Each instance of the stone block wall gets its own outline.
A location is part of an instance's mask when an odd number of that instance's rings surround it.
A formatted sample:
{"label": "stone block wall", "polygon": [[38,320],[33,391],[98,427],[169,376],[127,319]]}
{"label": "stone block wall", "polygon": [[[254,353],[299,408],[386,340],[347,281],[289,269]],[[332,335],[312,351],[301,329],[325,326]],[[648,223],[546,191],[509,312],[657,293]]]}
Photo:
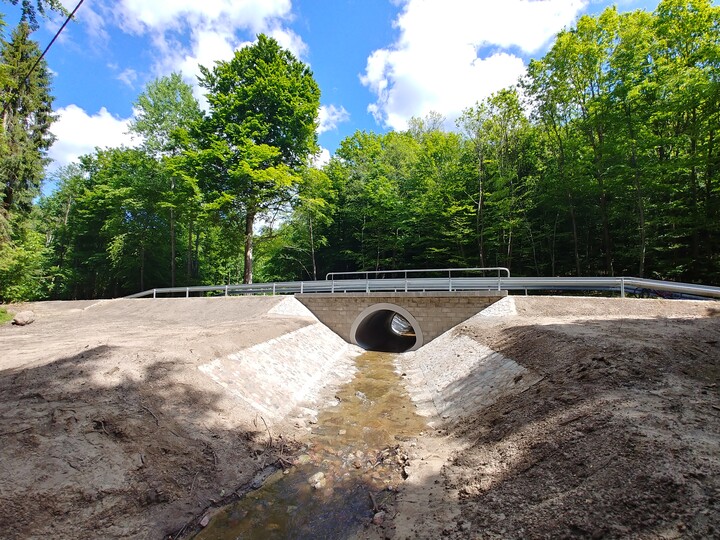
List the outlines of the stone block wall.
{"label": "stone block wall", "polygon": [[304,305],[322,322],[346,341],[352,342],[351,330],[358,317],[368,308],[377,304],[390,304],[403,308],[413,316],[422,330],[422,345],[429,342],[451,328],[471,317],[507,295],[507,291],[470,291],[466,292],[362,293],[348,293],[340,294],[320,293],[295,295],[297,299]]}

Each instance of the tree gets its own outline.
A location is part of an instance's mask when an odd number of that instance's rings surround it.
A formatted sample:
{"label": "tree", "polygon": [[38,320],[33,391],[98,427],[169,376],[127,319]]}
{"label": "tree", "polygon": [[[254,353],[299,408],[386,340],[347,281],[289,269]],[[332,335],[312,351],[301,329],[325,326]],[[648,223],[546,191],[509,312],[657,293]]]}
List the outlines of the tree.
{"label": "tree", "polygon": [[131,131],[143,137],[143,148],[158,158],[179,154],[183,149],[183,143],[182,132],[190,130],[202,117],[202,113],[194,96],[190,85],[184,82],[179,73],[173,73],[168,76],[162,77],[150,82],[133,104],[136,112],[130,127]]}
{"label": "tree", "polygon": [[[183,81],[179,73],[173,73],[169,76],[160,78],[150,83],[134,103],[136,115],[130,127],[131,131],[143,136],[143,149],[166,165],[169,191],[163,205],[169,210],[171,286],[175,286],[176,274],[176,213],[178,209],[184,210],[188,220],[192,219],[193,198],[178,198],[178,191],[184,194],[196,183],[194,177],[176,173],[176,161],[183,149],[187,147],[187,133],[202,118],[202,113],[189,85]],[[186,189],[176,189],[176,183],[184,181],[192,185],[179,187]],[[190,233],[189,245],[192,241],[192,233]]]}
{"label": "tree", "polygon": [[523,159],[527,157],[525,145],[529,130],[529,122],[523,113],[518,94],[514,89],[503,89],[489,97],[486,101],[464,111],[460,123],[470,140],[474,153],[476,171],[476,188],[468,191],[474,207],[476,231],[480,265],[485,266],[486,235],[491,235],[495,245],[496,263],[510,268],[513,254],[515,236],[525,229],[523,201],[524,189]]}
{"label": "tree", "polygon": [[308,159],[317,150],[316,131],[320,92],[309,68],[271,38],[260,34],[256,43],[236,52],[232,60],[219,62],[211,69],[201,66],[200,84],[206,91],[210,110],[198,133],[200,149],[194,156],[205,176],[205,186],[219,206],[235,206],[243,211],[245,220],[244,283],[252,283],[253,247],[253,230],[256,217],[289,202],[301,178],[299,174]]}
{"label": "tree", "polygon": [[[32,31],[39,29],[38,15],[47,16],[46,10],[48,9],[56,11],[67,16],[67,11],[62,4],[60,0],[35,0],[34,4],[29,0],[22,0],[21,4],[22,14],[21,22],[26,23]],[[20,0],[3,0],[13,5],[17,5]]]}
{"label": "tree", "polygon": [[0,95],[3,105],[0,133],[5,151],[0,156],[0,174],[3,178],[1,215],[4,220],[9,219],[10,213],[18,210],[28,212],[33,198],[38,195],[49,148],[54,140],[49,128],[55,117],[52,113],[53,98],[50,93],[50,74],[45,62],[41,61],[30,75],[30,69],[41,55],[37,44],[29,38],[30,30],[27,24],[21,22],[13,31],[10,42],[3,40],[0,45],[0,61],[4,69],[4,76],[0,81]]}

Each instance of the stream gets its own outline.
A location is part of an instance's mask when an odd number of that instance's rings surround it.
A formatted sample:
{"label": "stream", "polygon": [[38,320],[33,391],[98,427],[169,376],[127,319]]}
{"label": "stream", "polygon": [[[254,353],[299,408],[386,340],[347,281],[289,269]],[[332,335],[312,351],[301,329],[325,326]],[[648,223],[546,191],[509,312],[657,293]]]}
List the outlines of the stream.
{"label": "stream", "polygon": [[194,537],[199,540],[216,539],[289,539],[348,538],[369,524],[374,517],[376,523],[383,520],[382,508],[394,500],[397,487],[403,480],[403,468],[408,460],[400,443],[413,439],[426,429],[426,420],[415,413],[415,409],[393,364],[395,354],[366,352],[356,358],[357,372],[354,378],[336,393],[339,404],[320,412],[304,453],[296,457],[292,468],[274,472],[259,488],[249,493],[241,500],[217,511],[206,527]]}

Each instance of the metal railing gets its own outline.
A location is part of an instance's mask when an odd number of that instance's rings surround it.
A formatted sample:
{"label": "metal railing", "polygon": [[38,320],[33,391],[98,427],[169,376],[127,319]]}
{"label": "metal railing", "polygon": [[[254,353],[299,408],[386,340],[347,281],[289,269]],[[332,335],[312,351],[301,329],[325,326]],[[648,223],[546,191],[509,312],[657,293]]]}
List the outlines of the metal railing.
{"label": "metal railing", "polygon": [[[188,298],[191,294],[242,295],[277,295],[321,293],[421,292],[500,291],[595,291],[618,292],[623,298],[627,294],[644,295],[651,293],[657,295],[667,294],[674,297],[707,298],[720,298],[720,287],[663,281],[629,277],[591,277],[569,278],[545,277],[468,277],[416,278],[405,277],[395,278],[370,278],[368,271],[366,279],[347,279],[316,281],[261,283],[256,284],[160,288],[152,289],[128,296],[127,298],[156,297],[163,295],[182,295]],[[415,271],[397,271],[401,273]]]}
{"label": "metal railing", "polygon": [[[400,270],[388,270],[341,272],[331,272],[326,275],[326,280],[331,283],[330,293],[334,293],[336,289],[345,291],[348,281],[353,281],[355,287],[360,280],[352,278],[355,276],[364,276],[365,292],[393,291],[398,292],[413,292],[429,290],[440,291],[467,290],[465,289],[456,289],[458,280],[465,279],[474,279],[466,277],[452,277],[453,272],[458,273],[485,273],[490,272],[497,273],[498,281],[504,272],[510,278],[510,270],[504,267],[474,267],[470,268],[418,269]],[[447,278],[409,278],[408,274],[447,274]],[[347,276],[346,278],[336,279],[341,276]],[[370,276],[377,276],[374,280]],[[447,283],[442,281],[447,279]]]}
{"label": "metal railing", "polygon": [[337,276],[365,276],[367,280],[370,275],[387,277],[389,275],[396,275],[400,274],[404,279],[408,279],[408,274],[448,274],[448,278],[452,278],[452,272],[472,273],[483,272],[483,273],[492,272],[496,272],[499,278],[501,273],[505,273],[506,277],[510,277],[510,269],[503,267],[473,267],[471,268],[454,268],[432,269],[387,270],[365,271],[337,272],[331,272],[326,275],[325,280],[335,280]]}

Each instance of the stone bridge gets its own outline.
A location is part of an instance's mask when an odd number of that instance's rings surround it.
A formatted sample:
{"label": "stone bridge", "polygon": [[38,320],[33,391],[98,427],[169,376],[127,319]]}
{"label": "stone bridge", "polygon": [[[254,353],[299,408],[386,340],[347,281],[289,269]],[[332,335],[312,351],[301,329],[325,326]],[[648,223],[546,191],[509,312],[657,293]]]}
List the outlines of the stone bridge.
{"label": "stone bridge", "polygon": [[431,341],[446,331],[476,314],[508,294],[506,291],[457,291],[459,292],[357,293],[333,294],[322,293],[302,294],[295,295],[317,318],[342,338],[365,349],[392,352],[414,350]]}

